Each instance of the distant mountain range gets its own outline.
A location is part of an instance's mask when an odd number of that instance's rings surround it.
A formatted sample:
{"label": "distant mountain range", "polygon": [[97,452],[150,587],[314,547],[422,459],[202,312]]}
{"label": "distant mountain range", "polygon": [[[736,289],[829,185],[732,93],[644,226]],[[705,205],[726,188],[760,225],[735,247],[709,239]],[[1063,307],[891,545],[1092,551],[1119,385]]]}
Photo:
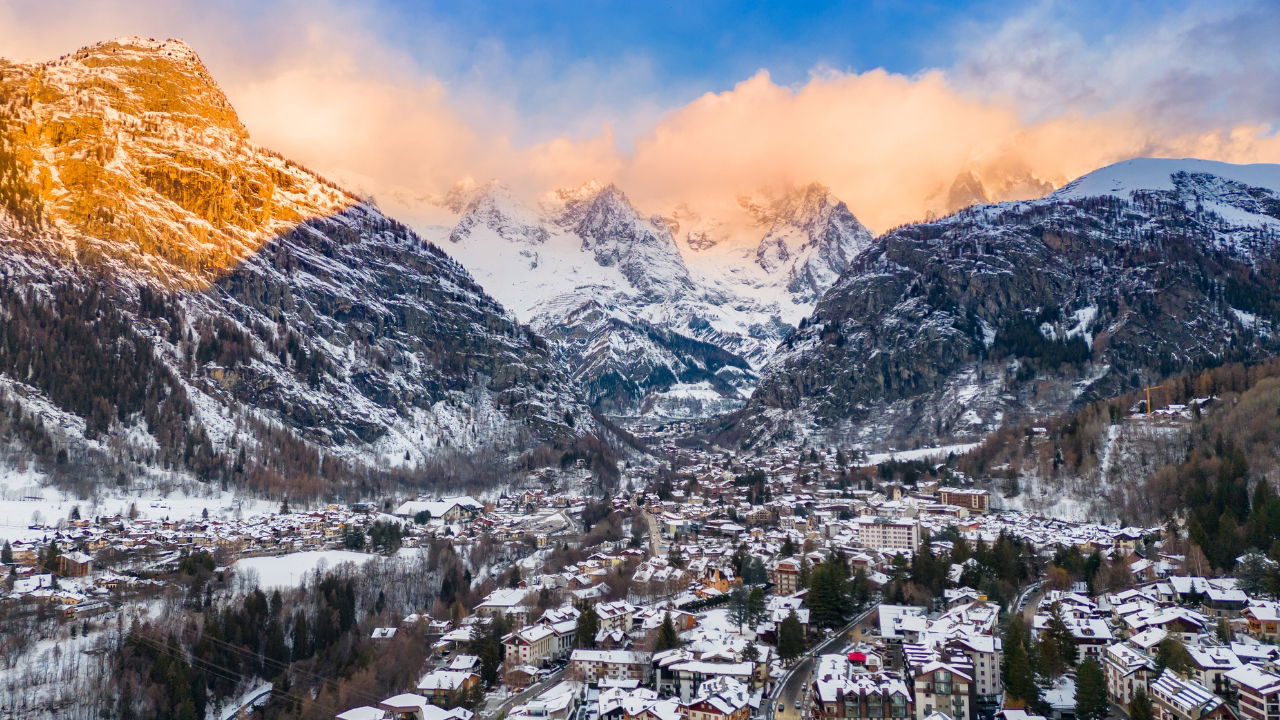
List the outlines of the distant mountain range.
{"label": "distant mountain range", "polygon": [[643,217],[619,188],[592,183],[551,194],[535,208],[520,203],[502,185],[491,183],[452,192],[447,202],[460,216],[455,226],[436,230],[437,241],[519,318],[561,347],[593,404],[614,414],[661,417],[702,417],[738,407],[750,393],[758,367],[871,240],[871,233],[825,188],[813,184],[761,201],[742,200],[741,228],[677,212],[670,217]]}
{"label": "distant mountain range", "polygon": [[[728,217],[706,217],[681,206],[657,217],[642,214],[618,186],[587,183],[523,203],[499,183],[460,185],[440,201],[455,219],[416,232],[303,167],[255,145],[197,55],[182,42],[123,37],[41,64],[0,63],[0,316],[0,462],[91,482],[174,476],[317,492],[412,472],[457,452],[509,460],[537,449],[542,461],[584,459],[583,450],[631,442],[607,417],[649,420],[700,419],[722,445],[784,443],[874,447],[976,440],[994,429],[1116,395],[1175,372],[1267,357],[1279,350],[1280,166],[1240,166],[1192,160],[1134,160],[1091,173],[1039,199],[978,206],[873,237],[845,204],[816,183],[741,200]],[[1016,171],[959,177],[947,192],[947,206],[1048,190],[1043,180]]]}
{"label": "distant mountain range", "polygon": [[746,444],[781,440],[838,444],[914,443],[977,438],[1003,424],[1060,412],[1081,402],[1111,396],[1180,371],[1267,357],[1280,347],[1275,325],[1280,318],[1280,165],[1239,166],[1206,161],[1138,159],[1095,171],[1040,200],[971,207],[942,220],[903,227],[873,240],[768,363],[749,405],[720,425],[726,438]]}

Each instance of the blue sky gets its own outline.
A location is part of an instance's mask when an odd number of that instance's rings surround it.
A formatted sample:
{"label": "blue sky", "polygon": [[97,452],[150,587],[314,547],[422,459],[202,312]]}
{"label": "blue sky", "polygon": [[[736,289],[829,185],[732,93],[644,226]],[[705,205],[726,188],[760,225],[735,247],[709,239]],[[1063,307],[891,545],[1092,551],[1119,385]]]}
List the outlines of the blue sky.
{"label": "blue sky", "polygon": [[[458,45],[480,55],[496,44],[512,57],[536,58],[554,70],[565,71],[582,64],[606,66],[630,59],[644,59],[655,85],[723,90],[761,69],[768,69],[778,83],[802,83],[815,66],[855,72],[879,68],[906,74],[954,65],[968,37],[979,37],[1011,17],[1037,5],[1051,7],[1055,17],[1081,34],[1114,33],[1186,3],[1090,2],[1037,3],[979,0],[892,2],[729,2],[724,0],[685,2],[530,1],[526,2],[422,2],[391,0],[384,21],[388,39],[412,51],[425,33],[445,32]],[[466,77],[473,57],[464,51],[453,68],[441,67],[436,55],[426,51],[423,56],[437,74]]]}

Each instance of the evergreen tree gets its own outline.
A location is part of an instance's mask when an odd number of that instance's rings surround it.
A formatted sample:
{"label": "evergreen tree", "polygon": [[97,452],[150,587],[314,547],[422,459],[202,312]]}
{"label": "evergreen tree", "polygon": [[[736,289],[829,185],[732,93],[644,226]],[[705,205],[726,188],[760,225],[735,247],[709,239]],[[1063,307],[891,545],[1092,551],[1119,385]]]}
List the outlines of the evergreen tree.
{"label": "evergreen tree", "polygon": [[1042,667],[1051,676],[1056,677],[1064,672],[1068,666],[1076,665],[1078,652],[1075,637],[1065,621],[1060,603],[1054,603],[1051,608],[1050,616],[1045,633],[1045,639],[1041,646]]}
{"label": "evergreen tree", "polygon": [[62,554],[55,540],[48,543],[45,548],[40,564],[43,569],[48,572],[54,572],[56,568],[56,559]]}
{"label": "evergreen tree", "polygon": [[1160,675],[1166,668],[1184,674],[1191,663],[1191,658],[1184,645],[1176,637],[1167,637],[1157,646],[1156,661],[1157,666],[1155,674]]}
{"label": "evergreen tree", "polygon": [[12,565],[14,561],[12,550],[9,540],[5,540],[2,547],[0,547],[0,564],[8,565]]}
{"label": "evergreen tree", "polygon": [[1154,720],[1154,710],[1149,698],[1144,689],[1139,688],[1135,693],[1133,698],[1129,704],[1128,709],[1130,720]]}
{"label": "evergreen tree", "polygon": [[574,639],[575,647],[588,649],[596,647],[596,637],[599,631],[599,617],[591,606],[582,606],[577,621]]}
{"label": "evergreen tree", "polygon": [[509,588],[517,588],[522,580],[520,571],[518,566],[513,566],[512,572],[509,575],[507,584]]}
{"label": "evergreen tree", "polygon": [[1039,668],[1051,679],[1055,679],[1061,676],[1066,670],[1067,666],[1056,636],[1047,630],[1041,633],[1039,641],[1035,647]]}
{"label": "evergreen tree", "polygon": [[871,586],[865,568],[857,567],[850,582],[850,597],[855,609],[860,610],[864,608],[870,600],[871,594]]}
{"label": "evergreen tree", "polygon": [[785,663],[789,664],[804,653],[805,641],[802,627],[793,609],[779,626],[777,635],[778,639],[777,643],[779,656]]}
{"label": "evergreen tree", "polygon": [[509,628],[504,618],[495,616],[490,622],[487,628],[483,628],[478,624],[472,627],[469,651],[480,659],[480,673],[481,681],[487,686],[492,686],[498,681],[500,668],[503,657],[502,644],[502,639],[508,632]]}
{"label": "evergreen tree", "polygon": [[659,629],[654,644],[654,653],[678,648],[681,643],[677,632],[669,612],[667,612]]}
{"label": "evergreen tree", "polygon": [[291,656],[294,662],[308,657],[313,653],[311,637],[306,613],[300,609],[295,612],[293,622]]}
{"label": "evergreen tree", "polygon": [[730,594],[730,620],[734,623],[738,625],[740,629],[745,628],[751,618],[749,599],[751,593],[743,586],[739,585],[732,590]]}
{"label": "evergreen tree", "polygon": [[673,545],[668,553],[667,559],[671,566],[678,568],[684,568],[684,558],[679,545]]}
{"label": "evergreen tree", "polygon": [[1021,615],[1014,615],[1007,625],[1003,639],[1004,655],[1001,670],[1006,696],[1006,707],[1027,709],[1033,712],[1041,705],[1040,689],[1035,681],[1035,674],[1030,653],[1028,651],[1029,635],[1025,623]]}
{"label": "evergreen tree", "polygon": [[1075,711],[1077,720],[1106,720],[1109,709],[1109,703],[1105,681],[1101,666],[1091,658],[1087,658],[1079,665],[1076,678]]}
{"label": "evergreen tree", "polygon": [[825,628],[834,628],[842,626],[851,614],[852,610],[847,573],[843,563],[831,562],[824,562],[814,568],[809,578],[809,592],[804,601],[811,611],[811,621],[815,626]]}
{"label": "evergreen tree", "polygon": [[1216,632],[1218,640],[1224,644],[1230,644],[1232,641],[1232,632],[1229,624],[1227,618],[1223,617],[1219,619]]}
{"label": "evergreen tree", "polygon": [[750,622],[757,623],[765,617],[766,607],[765,590],[761,587],[753,587],[748,596],[748,613]]}

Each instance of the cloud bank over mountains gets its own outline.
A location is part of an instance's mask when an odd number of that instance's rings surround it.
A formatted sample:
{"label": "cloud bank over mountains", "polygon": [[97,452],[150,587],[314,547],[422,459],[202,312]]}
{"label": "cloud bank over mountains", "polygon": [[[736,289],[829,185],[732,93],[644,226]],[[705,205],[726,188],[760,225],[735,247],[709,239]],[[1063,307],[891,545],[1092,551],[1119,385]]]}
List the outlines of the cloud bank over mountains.
{"label": "cloud bank over mountains", "polygon": [[127,33],[184,39],[201,54],[257,141],[376,198],[386,208],[424,222],[434,221],[430,204],[461,179],[499,178],[526,198],[591,178],[618,183],[644,211],[666,214],[680,203],[706,213],[729,212],[744,193],[815,181],[825,184],[876,232],[972,201],[1029,198],[1102,165],[1136,156],[1197,157],[1234,162],[1280,162],[1280,138],[1273,120],[1280,115],[1280,48],[1272,41],[1280,27],[1280,7],[1265,3],[1197,3],[1098,30],[1065,5],[1044,4],[989,24],[966,27],[938,42],[953,43],[949,66],[912,73],[816,66],[800,84],[778,82],[765,67],[731,87],[700,94],[691,86],[658,82],[646,57],[631,53],[561,66],[537,56],[514,56],[492,38],[460,36],[456,28],[426,26],[410,46],[385,41],[397,18],[395,9],[332,1],[273,5],[122,2],[8,5],[0,9],[0,55],[14,59],[49,59],[91,43]]}

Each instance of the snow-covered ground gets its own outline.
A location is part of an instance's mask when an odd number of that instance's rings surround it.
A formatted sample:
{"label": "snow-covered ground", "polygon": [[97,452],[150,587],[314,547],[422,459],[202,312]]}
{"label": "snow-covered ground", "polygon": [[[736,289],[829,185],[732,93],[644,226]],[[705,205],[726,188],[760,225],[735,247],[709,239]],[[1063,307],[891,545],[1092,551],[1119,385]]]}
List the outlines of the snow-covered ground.
{"label": "snow-covered ground", "polygon": [[331,568],[342,563],[349,562],[361,564],[382,556],[345,550],[326,550],[301,552],[278,556],[246,558],[239,560],[231,566],[238,572],[247,575],[251,573],[256,574],[259,586],[264,590],[297,587],[318,568]]}
{"label": "snow-covered ground", "polygon": [[964,443],[959,444],[903,450],[899,450],[868,454],[865,462],[861,463],[860,466],[872,466],[891,461],[907,461],[931,459],[944,459],[951,453],[958,455],[962,454],[977,447],[981,443]]}
{"label": "snow-covered ground", "polygon": [[92,499],[79,499],[73,494],[56,488],[40,486],[38,477],[34,473],[0,470],[0,539],[14,540],[44,536],[44,529],[30,529],[31,525],[56,526],[60,520],[66,520],[74,508],[78,507],[82,517],[125,515],[134,507],[140,519],[162,520],[200,517],[206,509],[210,517],[227,519],[252,517],[276,511],[279,503],[216,490],[205,496],[178,491],[165,494],[156,489],[136,493],[107,493]]}

